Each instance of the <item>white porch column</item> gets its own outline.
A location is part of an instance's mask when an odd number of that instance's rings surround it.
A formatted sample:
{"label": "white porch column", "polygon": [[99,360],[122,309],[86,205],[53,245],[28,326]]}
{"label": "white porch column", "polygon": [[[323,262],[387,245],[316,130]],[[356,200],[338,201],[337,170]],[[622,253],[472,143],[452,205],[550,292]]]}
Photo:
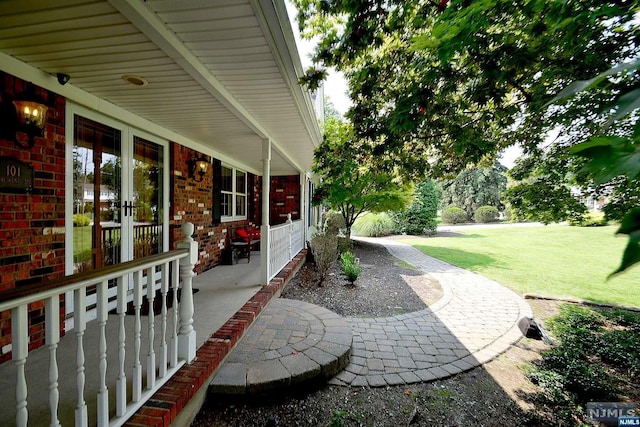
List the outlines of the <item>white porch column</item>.
{"label": "white porch column", "polygon": [[308,208],[309,210],[308,201],[308,178],[306,173],[302,172],[300,175],[300,205],[299,210],[300,214],[300,218],[303,224],[303,238],[302,247],[306,249],[306,245],[308,230],[310,225],[309,222]]}
{"label": "white porch column", "polygon": [[195,357],[196,349],[196,332],[192,327],[193,322],[194,306],[193,299],[192,278],[196,275],[193,271],[194,266],[198,260],[198,243],[191,237],[194,231],[194,224],[187,222],[182,225],[182,231],[184,239],[177,244],[178,249],[189,249],[189,255],[179,261],[180,278],[182,279],[181,298],[179,305],[180,319],[180,326],[178,334],[178,357],[186,359],[187,363],[191,363]]}
{"label": "white porch column", "polygon": [[260,267],[260,277],[262,285],[267,285],[269,281],[270,238],[270,224],[269,220],[270,200],[269,196],[270,192],[270,172],[271,150],[271,140],[267,138],[262,140],[262,153],[263,169],[262,192],[261,198],[262,204],[262,221],[261,230],[260,253],[261,260]]}

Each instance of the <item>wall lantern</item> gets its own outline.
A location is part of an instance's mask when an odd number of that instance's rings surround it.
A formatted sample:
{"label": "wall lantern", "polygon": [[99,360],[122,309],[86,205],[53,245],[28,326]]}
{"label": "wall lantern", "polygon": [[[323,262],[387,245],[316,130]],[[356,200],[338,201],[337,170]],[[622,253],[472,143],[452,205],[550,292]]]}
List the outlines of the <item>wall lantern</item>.
{"label": "wall lantern", "polygon": [[208,169],[209,162],[203,157],[198,158],[200,159],[195,159],[190,163],[192,163],[191,170],[192,178],[197,182],[201,182]]}
{"label": "wall lantern", "polygon": [[[26,90],[16,95],[11,104],[7,95],[3,94],[2,98],[2,132],[4,137],[8,139],[13,139],[16,144],[24,148],[31,148],[34,144],[34,138],[43,136],[46,115],[48,108],[45,101],[35,93],[35,89],[33,85],[29,84]],[[26,144],[18,139],[15,134],[18,131],[26,133],[28,137],[28,141]]]}

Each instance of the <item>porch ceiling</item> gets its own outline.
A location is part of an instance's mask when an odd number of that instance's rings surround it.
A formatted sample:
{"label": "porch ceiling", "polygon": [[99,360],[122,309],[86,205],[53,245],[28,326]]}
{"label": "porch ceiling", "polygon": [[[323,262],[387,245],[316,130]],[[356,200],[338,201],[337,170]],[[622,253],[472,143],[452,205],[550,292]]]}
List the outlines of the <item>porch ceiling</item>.
{"label": "porch ceiling", "polygon": [[[108,0],[60,0],[52,1],[30,0],[0,1],[0,51],[47,74],[65,73],[72,77],[68,85],[111,103],[200,145],[215,155],[233,160],[255,171],[262,171],[261,140],[270,137],[275,149],[272,158],[272,174],[286,174],[310,170],[314,147],[319,141],[320,135],[309,95],[296,82],[302,71],[283,0]],[[139,75],[149,82],[147,86],[134,86],[124,81],[122,75]]]}

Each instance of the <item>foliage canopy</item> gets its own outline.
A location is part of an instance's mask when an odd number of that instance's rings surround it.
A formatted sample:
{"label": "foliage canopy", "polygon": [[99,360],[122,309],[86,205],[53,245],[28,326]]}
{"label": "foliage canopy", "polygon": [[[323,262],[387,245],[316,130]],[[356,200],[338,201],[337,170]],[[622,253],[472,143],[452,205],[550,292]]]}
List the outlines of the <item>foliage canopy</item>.
{"label": "foliage canopy", "polygon": [[[451,176],[471,164],[492,165],[501,149],[518,144],[529,158],[518,172],[526,188],[518,194],[538,197],[545,194],[560,197],[547,200],[546,205],[562,212],[569,202],[566,196],[570,184],[576,183],[592,190],[624,175],[632,186],[640,169],[640,129],[637,123],[640,94],[640,34],[637,23],[640,1],[550,0],[513,1],[509,0],[294,0],[299,10],[298,21],[304,37],[320,37],[314,57],[315,64],[301,81],[312,87],[326,75],[325,67],[333,67],[345,73],[354,105],[346,115],[353,123],[355,136],[377,157],[381,167],[416,175]],[[631,228],[622,230],[631,240],[621,270],[640,260],[640,220]],[[553,130],[561,136],[551,143],[544,141]],[[577,144],[588,144],[572,151]]]}
{"label": "foliage canopy", "polygon": [[573,82],[588,79],[639,53],[638,32],[633,20],[639,1],[564,1],[532,0],[524,2],[505,0],[455,0],[451,1],[403,0],[294,0],[299,9],[298,22],[304,36],[320,38],[314,57],[315,64],[302,80],[311,87],[323,78],[325,67],[333,67],[345,73],[354,105],[347,114],[353,123],[356,137],[366,142],[374,153],[384,160],[388,168],[396,167],[419,174],[446,175],[462,170],[466,165],[481,162],[492,165],[498,151],[513,144],[520,144],[528,152],[537,153],[549,130],[561,127],[563,133],[585,139],[599,121],[599,110],[637,79],[620,79],[605,90],[589,92],[563,103],[549,104],[561,90]]}

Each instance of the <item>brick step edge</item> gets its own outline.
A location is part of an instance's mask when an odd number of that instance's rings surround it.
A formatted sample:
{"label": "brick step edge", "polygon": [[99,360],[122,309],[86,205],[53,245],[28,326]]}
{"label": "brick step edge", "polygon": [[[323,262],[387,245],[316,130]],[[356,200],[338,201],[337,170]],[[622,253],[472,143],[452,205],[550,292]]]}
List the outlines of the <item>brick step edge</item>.
{"label": "brick step edge", "polygon": [[124,425],[129,427],[150,426],[166,427],[174,421],[189,402],[208,382],[220,366],[225,358],[232,350],[261,312],[274,297],[278,298],[285,285],[295,274],[304,263],[306,258],[307,249],[303,249],[288,263],[286,267],[248,301],[219,329],[196,351],[196,357],[191,364],[185,365],[144,404]]}

